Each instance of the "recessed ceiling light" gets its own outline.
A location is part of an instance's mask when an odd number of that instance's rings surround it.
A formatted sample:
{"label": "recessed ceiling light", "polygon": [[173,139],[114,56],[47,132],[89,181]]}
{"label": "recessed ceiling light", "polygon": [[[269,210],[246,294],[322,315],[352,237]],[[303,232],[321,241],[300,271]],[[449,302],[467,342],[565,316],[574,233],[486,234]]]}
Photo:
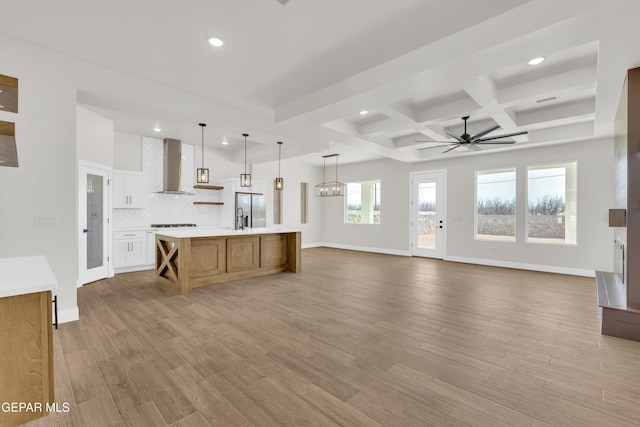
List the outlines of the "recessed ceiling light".
{"label": "recessed ceiling light", "polygon": [[358,114],[364,115],[368,114],[368,110],[363,110]]}
{"label": "recessed ceiling light", "polygon": [[537,65],[543,62],[546,59],[543,57],[537,57],[528,61],[528,64],[531,65]]}
{"label": "recessed ceiling light", "polygon": [[220,47],[224,45],[224,41],[221,39],[217,37],[212,37],[208,38],[208,43],[213,46],[216,47]]}
{"label": "recessed ceiling light", "polygon": [[229,144],[227,140],[226,139],[221,142],[223,146],[224,145],[228,145]]}
{"label": "recessed ceiling light", "polygon": [[153,131],[156,132],[160,132],[163,130],[158,126],[157,125],[153,127]]}

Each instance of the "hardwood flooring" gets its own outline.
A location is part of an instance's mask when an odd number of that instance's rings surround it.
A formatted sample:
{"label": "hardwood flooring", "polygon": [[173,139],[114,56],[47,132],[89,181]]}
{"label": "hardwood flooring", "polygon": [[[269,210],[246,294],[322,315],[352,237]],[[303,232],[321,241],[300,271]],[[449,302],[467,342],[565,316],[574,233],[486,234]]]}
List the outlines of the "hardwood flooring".
{"label": "hardwood flooring", "polygon": [[194,289],[190,295],[172,295],[154,283],[153,271],[126,273],[78,289],[79,321],[61,325],[54,337],[56,402],[70,404],[71,412],[50,415],[28,426],[322,426],[444,426],[640,426],[640,343],[599,335],[595,279],[323,248],[303,250],[303,272],[277,274]]}

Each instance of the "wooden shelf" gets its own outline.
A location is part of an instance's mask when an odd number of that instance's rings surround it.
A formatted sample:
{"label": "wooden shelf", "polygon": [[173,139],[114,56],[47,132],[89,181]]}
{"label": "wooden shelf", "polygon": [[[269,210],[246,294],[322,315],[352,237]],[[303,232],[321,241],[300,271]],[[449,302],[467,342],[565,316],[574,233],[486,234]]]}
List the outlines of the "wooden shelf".
{"label": "wooden shelf", "polygon": [[217,190],[221,190],[225,188],[222,186],[204,185],[195,185],[192,187],[198,189]]}
{"label": "wooden shelf", "polygon": [[194,201],[193,204],[196,205],[222,205],[225,203],[221,202],[214,202],[198,201]]}

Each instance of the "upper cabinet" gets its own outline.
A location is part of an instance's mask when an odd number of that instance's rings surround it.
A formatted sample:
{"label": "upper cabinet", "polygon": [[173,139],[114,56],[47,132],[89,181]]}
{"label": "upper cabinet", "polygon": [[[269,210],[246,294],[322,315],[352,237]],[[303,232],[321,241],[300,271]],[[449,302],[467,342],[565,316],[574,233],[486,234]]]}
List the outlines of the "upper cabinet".
{"label": "upper cabinet", "polygon": [[142,209],[144,207],[143,202],[144,174],[140,172],[122,171],[115,171],[114,169],[112,184],[113,208]]}

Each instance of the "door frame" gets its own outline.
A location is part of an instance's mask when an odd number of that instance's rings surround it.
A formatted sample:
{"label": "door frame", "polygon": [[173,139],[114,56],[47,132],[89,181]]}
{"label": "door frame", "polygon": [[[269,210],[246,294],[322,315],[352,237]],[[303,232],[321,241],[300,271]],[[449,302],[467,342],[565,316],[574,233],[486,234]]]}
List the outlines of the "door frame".
{"label": "door frame", "polygon": [[438,201],[437,208],[441,213],[443,224],[442,233],[437,250],[438,254],[430,258],[445,259],[446,255],[447,215],[447,169],[436,169],[410,173],[410,178],[409,182],[410,190],[409,229],[409,239],[410,255],[415,256],[430,257],[428,256],[416,253],[417,248],[414,245],[414,231],[418,224],[414,224],[414,206],[416,206],[417,200],[414,200],[414,182],[420,175],[432,175],[441,178],[442,182],[442,201]]}
{"label": "door frame", "polygon": [[106,216],[106,224],[103,231],[103,235],[105,251],[104,255],[106,259],[106,275],[103,277],[113,277],[114,273],[112,259],[113,259],[112,230],[112,188],[111,184],[113,168],[109,166],[82,160],[79,159],[77,173],[77,218],[76,222],[77,228],[77,237],[76,241],[77,251],[77,288],[81,287],[86,284],[94,280],[84,281],[88,278],[81,273],[82,269],[82,262],[86,260],[86,244],[83,243],[83,226],[86,215],[86,203],[80,203],[85,197],[82,193],[86,191],[83,184],[84,175],[88,169],[94,169],[104,172],[106,176],[106,191],[105,195],[106,203],[104,207],[104,211]]}

